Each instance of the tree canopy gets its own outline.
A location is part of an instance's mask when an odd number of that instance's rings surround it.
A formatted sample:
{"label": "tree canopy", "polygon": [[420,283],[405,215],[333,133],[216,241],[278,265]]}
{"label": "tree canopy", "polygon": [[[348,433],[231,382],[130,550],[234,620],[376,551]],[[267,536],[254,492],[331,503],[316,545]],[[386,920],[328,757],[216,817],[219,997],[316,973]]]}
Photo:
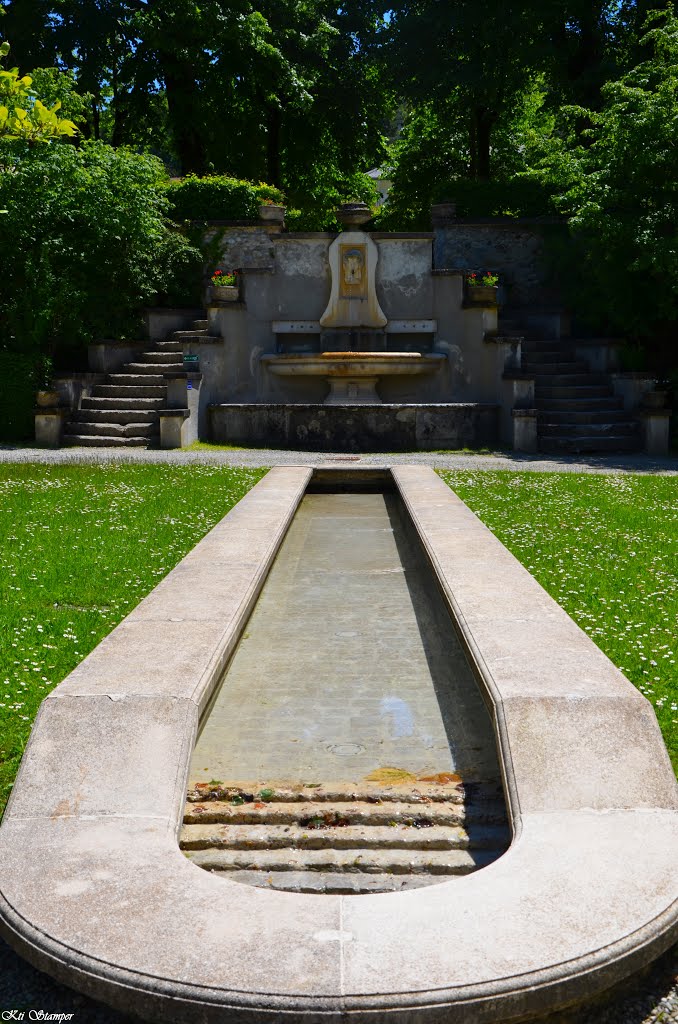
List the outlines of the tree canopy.
{"label": "tree canopy", "polygon": [[[387,167],[395,185],[378,224],[397,229],[428,227],[430,204],[456,198],[462,215],[569,216],[577,257],[571,278],[597,324],[637,332],[654,329],[633,302],[638,280],[664,280],[675,259],[676,128],[675,19],[670,0],[521,0],[515,3],[425,0],[211,0],[0,0],[3,30],[18,68],[0,71],[0,134],[29,142],[46,139],[77,148],[89,141],[159,158],[168,176],[210,178],[201,194],[231,195],[238,182],[250,182],[253,197],[261,181],[285,194],[292,224],[308,228],[332,226],[331,208],[343,199],[375,197],[364,172],[375,166]],[[678,315],[678,286],[669,285],[656,312],[656,323],[671,323]],[[607,312],[594,296],[606,295]]]}

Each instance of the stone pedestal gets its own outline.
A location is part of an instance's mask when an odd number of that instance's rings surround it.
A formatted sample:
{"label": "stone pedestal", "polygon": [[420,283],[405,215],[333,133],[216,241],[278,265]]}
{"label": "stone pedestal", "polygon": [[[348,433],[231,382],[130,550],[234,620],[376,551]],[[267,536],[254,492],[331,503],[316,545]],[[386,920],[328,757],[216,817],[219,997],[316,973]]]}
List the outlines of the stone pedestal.
{"label": "stone pedestal", "polygon": [[63,437],[64,425],[69,415],[70,410],[66,408],[56,407],[45,409],[36,409],[35,414],[35,435],[36,443],[41,446],[57,448],[61,446]]}
{"label": "stone pedestal", "polygon": [[201,373],[179,372],[166,375],[167,383],[167,409],[160,410],[160,448],[173,448],[184,447],[191,444],[199,439],[199,408],[202,377]]}
{"label": "stone pedestal", "polygon": [[643,438],[643,446],[645,453],[653,455],[667,455],[669,448],[669,429],[670,411],[666,409],[645,409],[640,412]]}
{"label": "stone pedestal", "polygon": [[513,449],[520,452],[533,453],[537,452],[537,409],[515,408],[512,410],[513,424]]}
{"label": "stone pedestal", "polygon": [[189,409],[171,409],[169,410],[160,410],[160,448],[165,449],[172,449],[185,447],[198,438],[192,436],[190,419],[191,415]]}
{"label": "stone pedestal", "polygon": [[612,373],[612,382],[615,396],[622,398],[625,410],[632,411],[638,407],[646,393],[653,391],[657,382],[655,377],[646,372],[634,372]]}

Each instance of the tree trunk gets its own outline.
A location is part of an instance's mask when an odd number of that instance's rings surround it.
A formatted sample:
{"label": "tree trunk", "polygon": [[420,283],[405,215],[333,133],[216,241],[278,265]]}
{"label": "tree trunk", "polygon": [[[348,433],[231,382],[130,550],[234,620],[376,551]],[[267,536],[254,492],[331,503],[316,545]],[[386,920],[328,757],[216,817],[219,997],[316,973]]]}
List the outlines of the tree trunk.
{"label": "tree trunk", "polygon": [[195,120],[199,106],[196,83],[189,70],[189,66],[183,67],[166,55],[162,55],[169,117],[182,175],[192,172],[202,176],[206,171],[207,162],[204,141]]}
{"label": "tree trunk", "polygon": [[95,140],[100,140],[100,109],[97,97],[93,97],[91,105],[92,109],[92,135]]}
{"label": "tree trunk", "polygon": [[487,108],[479,106],[472,109],[469,128],[470,176],[473,180],[489,180],[491,175],[491,140],[492,130],[496,121],[496,114]]}
{"label": "tree trunk", "polygon": [[281,145],[281,125],[282,117],[279,107],[272,105],[267,105],[267,158],[266,162],[267,170],[267,183],[279,187],[281,182],[281,159],[280,155]]}

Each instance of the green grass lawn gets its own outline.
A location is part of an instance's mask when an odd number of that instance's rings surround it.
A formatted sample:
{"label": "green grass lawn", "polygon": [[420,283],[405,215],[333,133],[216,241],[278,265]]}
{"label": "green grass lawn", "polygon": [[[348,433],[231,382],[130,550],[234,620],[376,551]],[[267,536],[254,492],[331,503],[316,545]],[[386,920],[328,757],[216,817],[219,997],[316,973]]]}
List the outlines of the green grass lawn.
{"label": "green grass lawn", "polygon": [[29,464],[0,466],[0,812],[5,804],[40,701],[165,576],[210,528],[265,474],[266,470],[164,465],[48,466]]}
{"label": "green grass lawn", "polygon": [[662,476],[439,471],[443,478],[651,702],[677,773],[678,758],[678,478]]}
{"label": "green grass lawn", "polygon": [[[27,464],[0,466],[0,809],[8,795],[35,715],[42,699],[157,583],[266,471],[196,466],[44,466]],[[674,764],[678,770],[678,670],[676,663],[678,600],[678,478],[651,476],[440,471],[444,478],[653,703]]]}

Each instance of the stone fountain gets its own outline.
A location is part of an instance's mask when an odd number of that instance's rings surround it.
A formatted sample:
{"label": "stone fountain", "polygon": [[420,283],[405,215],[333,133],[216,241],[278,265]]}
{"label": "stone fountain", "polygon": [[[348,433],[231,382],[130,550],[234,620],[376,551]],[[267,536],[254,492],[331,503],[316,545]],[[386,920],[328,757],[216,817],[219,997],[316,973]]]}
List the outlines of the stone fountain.
{"label": "stone fountain", "polygon": [[168,409],[162,413],[162,446],[186,445],[197,437],[223,443],[269,445],[335,451],[436,449],[495,444],[502,432],[511,431],[512,385],[502,379],[509,358],[516,359],[516,341],[497,344],[497,302],[467,303],[464,268],[436,266],[433,232],[398,232],[366,231],[371,212],[363,203],[351,203],[338,210],[339,233],[287,231],[282,225],[234,226],[224,229],[222,266],[241,268],[237,301],[223,301],[210,294],[206,321],[197,321],[181,331],[179,322],[156,319],[150,326],[155,338],[171,337],[182,344],[184,364],[168,387]]}
{"label": "stone fountain", "polygon": [[324,405],[365,405],[382,404],[376,388],[380,378],[424,375],[438,372],[446,358],[443,354],[391,351],[386,350],[386,331],[388,320],[380,305],[376,288],[376,273],[379,256],[378,247],[368,234],[360,229],[373,215],[364,203],[350,203],[339,208],[337,216],[344,229],[329,246],[328,259],[331,276],[331,291],[328,304],[320,319],[320,353],[286,353],[264,356],[261,361],[269,373],[282,377],[322,377],[330,385]]}

